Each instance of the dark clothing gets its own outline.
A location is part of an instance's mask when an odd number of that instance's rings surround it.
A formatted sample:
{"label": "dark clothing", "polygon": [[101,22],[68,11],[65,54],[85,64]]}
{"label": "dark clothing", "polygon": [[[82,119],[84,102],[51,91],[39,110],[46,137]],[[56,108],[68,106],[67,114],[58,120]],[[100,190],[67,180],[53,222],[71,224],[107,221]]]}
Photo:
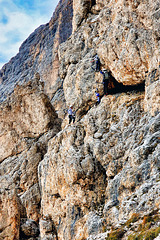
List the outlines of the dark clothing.
{"label": "dark clothing", "polygon": [[104,84],[104,95],[107,95],[108,93],[108,81],[106,81],[102,84]]}
{"label": "dark clothing", "polygon": [[72,115],[69,115],[69,125],[72,121]]}
{"label": "dark clothing", "polygon": [[72,114],[72,118],[74,124],[76,116],[76,111],[75,110]]}
{"label": "dark clothing", "polygon": [[72,115],[73,124],[75,121],[75,117],[76,116]]}
{"label": "dark clothing", "polygon": [[68,112],[69,116],[68,114],[69,118],[69,125],[72,121],[73,119],[73,124],[75,122],[76,112],[74,111],[73,113],[72,108],[69,108]]}
{"label": "dark clothing", "polygon": [[98,72],[100,71],[100,61],[98,59],[96,62],[96,67],[95,71]]}
{"label": "dark clothing", "polygon": [[109,77],[109,73],[106,71],[101,71],[99,72],[103,75],[103,79],[104,91],[104,95],[107,95],[108,93],[108,89]]}
{"label": "dark clothing", "polygon": [[95,71],[98,72],[100,71],[100,60],[98,56],[95,58],[96,66]]}

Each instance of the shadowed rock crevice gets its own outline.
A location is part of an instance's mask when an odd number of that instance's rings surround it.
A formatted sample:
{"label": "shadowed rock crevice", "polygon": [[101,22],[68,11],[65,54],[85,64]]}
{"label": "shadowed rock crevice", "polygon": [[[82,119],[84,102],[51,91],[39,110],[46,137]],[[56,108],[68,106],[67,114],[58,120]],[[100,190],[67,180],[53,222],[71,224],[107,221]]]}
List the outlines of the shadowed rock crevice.
{"label": "shadowed rock crevice", "polygon": [[113,94],[127,92],[144,92],[145,90],[145,81],[139,84],[133,85],[123,85],[123,84],[118,82],[112,75],[109,81],[108,88],[108,94]]}
{"label": "shadowed rock crevice", "polygon": [[96,0],[91,0],[91,6],[92,6],[96,5]]}
{"label": "shadowed rock crevice", "polygon": [[20,234],[20,239],[22,240],[26,240],[31,238],[35,238],[33,239],[38,240],[39,233],[40,233],[38,224],[34,221],[33,221],[29,219],[23,218],[21,219]]}

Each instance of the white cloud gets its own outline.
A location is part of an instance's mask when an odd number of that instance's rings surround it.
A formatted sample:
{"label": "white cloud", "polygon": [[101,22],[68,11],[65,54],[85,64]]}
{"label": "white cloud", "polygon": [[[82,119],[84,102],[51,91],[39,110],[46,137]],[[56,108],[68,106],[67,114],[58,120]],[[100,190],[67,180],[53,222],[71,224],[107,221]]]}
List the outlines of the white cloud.
{"label": "white cloud", "polygon": [[[32,9],[26,9],[22,6],[18,6],[14,4],[15,0],[0,0],[0,6],[1,10],[0,15],[0,19],[2,19],[0,22],[0,69],[4,63],[8,62],[10,58],[17,54],[20,46],[25,39],[39,26],[48,22],[51,17],[54,10],[58,2],[58,0],[47,0],[49,1],[35,0],[34,3],[34,8]],[[46,12],[51,12],[47,15]]]}

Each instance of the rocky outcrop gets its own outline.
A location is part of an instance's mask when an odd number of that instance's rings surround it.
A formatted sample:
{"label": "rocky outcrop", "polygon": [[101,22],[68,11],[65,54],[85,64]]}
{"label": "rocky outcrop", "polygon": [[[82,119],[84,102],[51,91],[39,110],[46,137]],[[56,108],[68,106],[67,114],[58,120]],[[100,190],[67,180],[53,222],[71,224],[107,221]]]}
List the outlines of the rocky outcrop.
{"label": "rocky outcrop", "polygon": [[[45,52],[56,49],[52,57],[45,55],[44,69],[40,72],[41,64],[35,57],[33,69],[37,72],[33,78],[24,85],[20,80],[11,97],[1,104],[0,111],[1,122],[0,175],[1,190],[0,201],[1,208],[0,215],[0,239],[10,240],[14,239],[73,240],[96,240],[117,239],[129,240],[137,238],[146,239],[155,239],[159,234],[160,178],[160,117],[159,38],[159,1],[104,1],[100,0],[92,1],[85,0],[73,1],[73,33],[69,38],[65,36],[65,32],[60,31],[60,26],[67,26],[61,29],[66,29],[71,20],[65,21],[68,11],[71,13],[72,5],[71,1],[60,1],[54,17],[47,26],[52,28],[57,22],[53,20],[58,18],[59,26],[54,36],[54,44],[50,49],[50,39],[44,34]],[[109,91],[107,96],[103,96],[102,75],[94,70],[93,57],[97,52],[100,58],[102,68],[110,70]],[[76,123],[68,125],[68,118],[66,110],[71,104],[76,112]],[[101,97],[100,105],[95,105],[96,100],[95,91],[97,87]],[[24,72],[20,69],[19,77]],[[50,69],[45,76],[46,68]],[[41,49],[39,55],[45,53]],[[52,64],[48,66],[52,58]]]}
{"label": "rocky outcrop", "polygon": [[[0,200],[1,207],[0,216],[0,239],[19,239],[21,232],[27,232],[24,220],[22,226],[22,231],[20,232],[21,219],[31,219],[38,223],[40,216],[40,210],[39,208],[41,199],[40,194],[38,180],[38,164],[42,161],[43,157],[47,150],[47,141],[59,132],[61,128],[61,121],[57,116],[47,96],[43,92],[43,86],[36,80],[32,80],[24,86],[18,86],[16,87],[12,96],[1,105],[1,112],[0,117],[1,121],[1,131],[0,138],[1,142],[0,155],[0,187],[1,191]],[[36,235],[30,234],[31,237]],[[28,235],[28,233],[23,235]]]}
{"label": "rocky outcrop", "polygon": [[[104,66],[110,69],[117,81],[130,85],[131,84],[136,84],[145,80],[147,75],[156,69],[159,70],[159,25],[158,21],[159,17],[159,1],[148,1],[144,3],[137,1],[102,1],[87,1],[74,1],[74,10],[73,25],[75,30],[79,26],[79,22],[82,22],[81,26],[78,30],[78,32],[82,31],[83,38],[81,37],[86,46],[93,49],[98,52],[99,55]],[[91,14],[92,10],[92,3],[93,7],[100,6],[99,12],[95,15]],[[79,11],[80,7],[83,11]]]}
{"label": "rocky outcrop", "polygon": [[159,75],[160,73],[158,69],[155,70],[151,72],[146,80],[145,103],[145,110],[150,112],[152,116],[156,114],[159,113],[160,109],[160,102],[159,91],[160,79]]}
{"label": "rocky outcrop", "polygon": [[[59,74],[61,79],[63,79],[63,88],[60,92],[64,102],[66,102],[66,106],[73,105],[78,109],[78,115],[82,113],[88,111],[88,106],[95,100],[95,90],[97,87],[102,94],[103,85],[101,84],[102,78],[99,74],[95,74],[91,67],[93,66],[92,59],[97,52],[101,61],[102,68],[109,69],[113,77],[116,81],[125,85],[129,85],[146,84],[147,91],[145,97],[146,111],[150,108],[151,104],[154,105],[152,112],[158,110],[159,101],[154,95],[158,88],[158,82],[154,83],[159,80],[159,36],[158,11],[159,1],[152,1],[145,4],[140,2],[134,3],[126,1],[119,1],[105,2],[97,1],[97,3],[92,5],[90,1],[74,1],[73,8],[74,9],[73,24],[74,33],[65,43],[61,44],[58,50],[60,62]],[[62,105],[57,105],[57,94],[55,94],[52,101],[55,108],[59,113],[62,118],[62,110]],[[93,14],[96,6],[98,10]],[[142,14],[142,8],[145,9],[144,14]],[[82,16],[83,20],[76,20],[77,18],[81,19]],[[81,7],[82,11],[78,11]]]}
{"label": "rocky outcrop", "polygon": [[72,17],[73,13],[72,6],[72,0],[61,0],[58,5],[49,23],[42,25],[33,32],[20,47],[19,52],[16,56],[11,59],[9,63],[5,64],[0,71],[0,91],[1,95],[0,97],[0,101],[3,101],[8,95],[12,93],[17,82],[21,84],[33,78],[35,72],[39,72],[42,80],[45,82],[45,88],[49,96],[53,96],[51,95],[60,88],[61,84],[58,74],[59,61],[57,53],[58,47],[61,43],[65,41],[71,35],[72,29]]}
{"label": "rocky outcrop", "polygon": [[49,143],[48,152],[39,166],[39,174],[42,196],[42,203],[41,207],[43,216],[50,214],[55,225],[58,230],[59,239],[87,239],[90,235],[94,235],[103,232],[104,226],[119,226],[120,223],[124,223],[136,212],[143,215],[147,214],[159,206],[159,150],[160,142],[159,121],[160,114],[153,118],[144,112],[144,93],[138,94],[122,94],[115,97],[111,96],[103,99],[101,103],[98,107],[93,107],[81,121],[74,126],[66,128],[52,139]]}
{"label": "rocky outcrop", "polygon": [[12,156],[21,152],[28,148],[32,144],[34,139],[39,137],[50,129],[54,124],[57,115],[54,110],[47,96],[43,92],[43,88],[41,84],[37,85],[35,81],[30,81],[25,87],[17,86],[14,91],[14,95],[1,105],[0,114],[0,120],[1,118],[0,127],[1,131],[0,136],[1,145],[0,154],[0,163],[7,157]]}
{"label": "rocky outcrop", "polygon": [[77,0],[79,1],[73,0],[73,7],[74,11],[73,20],[73,31],[74,33],[77,29],[88,16],[88,13],[91,12],[97,14],[105,5],[105,1],[101,0],[82,0],[84,1]]}

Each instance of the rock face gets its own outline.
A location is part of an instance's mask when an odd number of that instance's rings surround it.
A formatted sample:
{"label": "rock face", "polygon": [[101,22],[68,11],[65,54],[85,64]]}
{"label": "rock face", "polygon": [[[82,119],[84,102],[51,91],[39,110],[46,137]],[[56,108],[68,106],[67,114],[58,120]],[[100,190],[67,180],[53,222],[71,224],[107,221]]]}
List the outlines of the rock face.
{"label": "rock face", "polygon": [[42,25],[33,32],[29,37],[21,46],[17,55],[10,60],[10,62],[3,67],[0,72],[0,83],[1,81],[0,89],[1,95],[0,100],[3,101],[13,90],[17,82],[21,84],[28,80],[33,78],[35,72],[39,72],[43,81],[45,81],[45,88],[50,97],[52,93],[56,91],[61,85],[60,81],[58,78],[58,73],[59,61],[57,53],[58,47],[61,43],[65,41],[71,35],[72,29],[72,17],[73,13],[72,4],[72,0],[61,0],[58,5],[49,23]]}
{"label": "rock face", "polygon": [[[0,200],[1,209],[0,216],[0,239],[19,239],[21,219],[30,218],[38,223],[40,216],[40,212],[39,205],[41,200],[38,181],[38,165],[42,159],[47,150],[47,141],[59,132],[61,128],[61,122],[51,104],[48,97],[44,94],[42,85],[35,80],[29,82],[24,86],[18,86],[16,87],[12,96],[1,105],[1,111],[0,115],[1,123],[1,131],[0,138],[1,142],[0,155],[0,187],[1,191]],[[24,227],[23,225],[22,232],[25,232]]]}
{"label": "rock face", "polygon": [[[1,86],[2,98],[14,88],[14,92],[0,106],[0,190],[0,239],[69,240],[92,240],[121,239],[125,240],[138,239],[139,235],[142,239],[153,239],[159,236],[160,230],[160,219],[159,215],[160,199],[160,89],[159,66],[159,46],[160,42],[159,33],[159,1],[131,1],[73,0],[73,3],[67,0],[60,2],[49,24],[42,26],[31,35],[21,47],[19,55],[12,59],[1,71],[2,82]],[[92,59],[97,52],[100,58],[102,68],[110,70],[111,75],[108,88],[108,96],[103,96],[102,74],[94,71],[95,65]],[[68,118],[66,110],[71,104],[76,112],[76,123],[68,125]],[[24,50],[24,52],[20,67],[9,72],[9,67],[13,66]],[[97,87],[101,97],[100,105],[95,105],[96,100],[95,91]],[[24,71],[22,67],[32,59],[32,69]],[[44,35],[37,56],[38,42],[37,37]],[[34,50],[28,58],[26,49]],[[17,78],[11,76],[17,73]],[[29,80],[24,77],[32,76]],[[73,25],[73,31],[71,27],[71,21]]]}
{"label": "rock face", "polygon": [[66,128],[52,139],[49,143],[48,152],[39,166],[39,173],[42,195],[41,209],[44,216],[50,213],[56,227],[57,225],[59,239],[86,239],[92,234],[97,234],[102,231],[103,226],[118,225],[126,221],[136,212],[146,215],[152,209],[156,209],[159,204],[159,160],[160,134],[159,127],[160,115],[152,117],[145,113],[143,108],[144,102],[144,94],[120,94],[116,98],[111,96],[104,99],[98,107],[93,107],[83,119],[74,126]]}
{"label": "rock face", "polygon": [[[105,2],[98,1],[95,5],[90,3],[92,1],[74,1],[73,7],[74,11],[73,22],[73,26],[74,32],[68,41],[60,45],[59,50],[59,58],[61,63],[59,71],[60,78],[64,79],[62,92],[67,106],[71,104],[75,106],[75,108],[87,111],[87,107],[92,102],[95,97],[95,90],[98,86],[100,92],[103,87],[100,83],[102,82],[102,78],[99,74],[95,74],[91,67],[94,64],[90,61],[97,52],[100,58],[102,67],[110,70],[115,80],[126,85],[135,85],[146,82],[146,88],[149,84],[149,88],[146,95],[146,104],[151,102],[157,105],[157,100],[153,93],[158,87],[156,82],[159,78],[159,26],[158,21],[159,13],[158,9],[159,5],[159,1],[152,1],[145,4],[140,2],[120,1]],[[61,115],[62,106],[54,105],[55,94],[53,98],[53,104],[57,110],[60,110]],[[78,13],[84,20],[75,20],[79,17]],[[96,15],[93,13],[97,7]],[[144,14],[141,9],[145,9]],[[155,109],[150,111],[156,111],[156,106]],[[79,11],[80,7],[83,11]]]}
{"label": "rock face", "polygon": [[[117,80],[126,84],[133,84],[138,83],[144,80],[148,72],[151,72],[159,67],[159,1],[148,1],[144,2],[136,1],[89,1],[87,0],[79,1],[74,0],[74,5],[75,13],[73,19],[73,23],[74,31],[79,26],[79,22],[82,22],[82,29],[86,29],[89,36],[83,37],[90,43],[88,47],[96,49],[106,67],[110,69]],[[95,7],[101,6],[101,11],[99,8],[99,14],[95,15],[90,15],[89,12],[92,12]],[[93,3],[97,2],[98,3],[91,8]],[[87,13],[90,17],[85,20]],[[83,9],[80,13],[79,9]],[[85,27],[87,22],[87,30]],[[79,15],[76,13],[79,12]]]}
{"label": "rock face", "polygon": [[0,124],[1,133],[0,136],[1,147],[0,152],[0,163],[6,158],[12,155],[18,154],[26,149],[30,145],[29,142],[33,142],[31,140],[40,136],[46,132],[52,127],[57,116],[47,96],[43,93],[42,89],[43,89],[42,85],[36,86],[36,81],[30,81],[25,87],[19,86],[15,88],[13,97],[1,105],[0,116],[1,121]]}

